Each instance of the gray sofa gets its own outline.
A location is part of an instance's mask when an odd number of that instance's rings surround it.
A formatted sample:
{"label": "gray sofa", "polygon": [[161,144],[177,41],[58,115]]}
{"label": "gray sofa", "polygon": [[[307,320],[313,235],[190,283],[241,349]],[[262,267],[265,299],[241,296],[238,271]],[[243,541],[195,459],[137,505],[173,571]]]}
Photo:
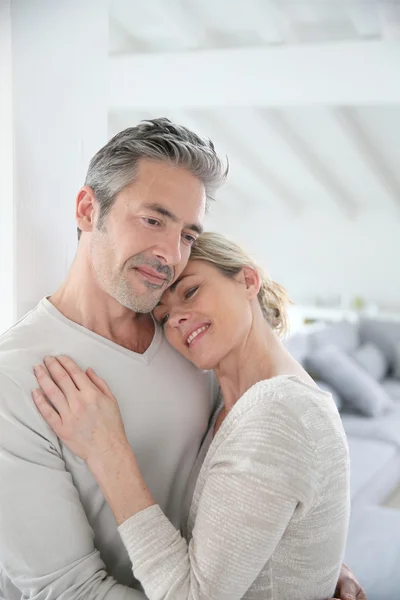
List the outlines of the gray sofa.
{"label": "gray sofa", "polygon": [[381,506],[400,483],[400,323],[369,319],[360,319],[356,324],[344,321],[324,327],[311,333],[298,333],[285,342],[289,350],[323,388],[331,392],[337,404],[348,439],[351,465],[351,486],[352,512],[346,554],[346,561],[356,573],[367,592],[368,600],[400,600],[400,510]]}

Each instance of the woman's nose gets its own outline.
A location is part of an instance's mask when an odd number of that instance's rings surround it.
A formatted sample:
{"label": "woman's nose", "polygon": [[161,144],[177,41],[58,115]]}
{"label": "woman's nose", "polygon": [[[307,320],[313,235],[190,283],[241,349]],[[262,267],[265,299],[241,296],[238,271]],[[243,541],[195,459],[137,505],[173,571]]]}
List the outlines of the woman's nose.
{"label": "woman's nose", "polygon": [[183,324],[188,320],[189,316],[187,313],[179,312],[175,312],[174,314],[170,315],[169,321],[170,325],[174,327],[178,327]]}

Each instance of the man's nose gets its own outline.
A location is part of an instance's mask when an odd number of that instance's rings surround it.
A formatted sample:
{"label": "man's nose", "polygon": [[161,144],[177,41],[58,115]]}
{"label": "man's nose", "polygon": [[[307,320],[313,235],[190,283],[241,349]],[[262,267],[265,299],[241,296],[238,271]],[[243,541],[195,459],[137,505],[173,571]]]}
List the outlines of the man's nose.
{"label": "man's nose", "polygon": [[182,258],[181,247],[181,237],[180,233],[178,234],[171,234],[160,242],[155,249],[155,253],[158,259],[164,262],[169,265],[177,265],[181,262]]}

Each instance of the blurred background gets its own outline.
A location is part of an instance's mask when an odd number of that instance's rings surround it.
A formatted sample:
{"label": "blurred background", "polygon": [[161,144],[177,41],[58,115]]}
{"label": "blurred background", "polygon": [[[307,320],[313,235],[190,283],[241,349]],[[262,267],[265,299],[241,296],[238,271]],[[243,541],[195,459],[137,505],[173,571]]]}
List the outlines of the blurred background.
{"label": "blurred background", "polygon": [[400,3],[396,0],[113,0],[1,0],[1,134],[0,147],[1,224],[1,327],[2,331],[60,284],[76,251],[74,202],[92,154],[115,133],[146,118],[166,116],[212,139],[230,164],[230,179],[211,208],[206,228],[221,231],[245,245],[272,276],[287,287],[303,318],[312,320],[322,314],[331,320],[358,310],[400,313],[400,51]]}
{"label": "blurred background", "polygon": [[393,600],[400,597],[400,0],[109,0],[0,0],[0,334],[53,291],[63,280],[76,252],[75,198],[92,156],[115,133],[144,119],[165,116],[213,140],[219,153],[229,158],[230,178],[211,207],[205,228],[220,231],[244,245],[277,281],[285,285],[295,303],[291,316],[292,336],[288,342],[292,353],[303,365],[322,347],[334,345],[353,375],[347,378],[331,365],[315,379],[332,393],[340,411],[350,446],[352,515],[346,558],[367,590],[369,600]]}

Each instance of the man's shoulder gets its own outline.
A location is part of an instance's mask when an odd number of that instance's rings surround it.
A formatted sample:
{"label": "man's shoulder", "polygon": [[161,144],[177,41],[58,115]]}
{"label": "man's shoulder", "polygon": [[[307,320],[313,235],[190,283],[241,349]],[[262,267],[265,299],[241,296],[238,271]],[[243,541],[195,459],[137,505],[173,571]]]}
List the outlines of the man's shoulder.
{"label": "man's shoulder", "polygon": [[27,435],[36,432],[44,439],[52,435],[50,430],[38,412],[31,397],[31,390],[38,385],[33,372],[33,366],[43,357],[44,353],[40,354],[47,344],[43,329],[43,319],[36,307],[0,336],[0,444],[4,444],[7,439],[10,443],[11,432],[19,438]]}
{"label": "man's shoulder", "polygon": [[29,339],[30,337],[35,338],[37,335],[38,330],[40,330],[41,325],[40,321],[42,320],[39,314],[39,304],[30,311],[24,315],[14,324],[8,329],[0,335],[0,352],[3,353],[9,350],[11,351],[19,348],[21,341]]}
{"label": "man's shoulder", "polygon": [[52,328],[47,322],[46,316],[39,311],[40,303],[0,336],[0,394],[4,395],[5,390],[17,390],[18,388],[26,393],[31,389],[35,381],[33,377],[33,366],[45,356],[49,337],[45,330]]}

